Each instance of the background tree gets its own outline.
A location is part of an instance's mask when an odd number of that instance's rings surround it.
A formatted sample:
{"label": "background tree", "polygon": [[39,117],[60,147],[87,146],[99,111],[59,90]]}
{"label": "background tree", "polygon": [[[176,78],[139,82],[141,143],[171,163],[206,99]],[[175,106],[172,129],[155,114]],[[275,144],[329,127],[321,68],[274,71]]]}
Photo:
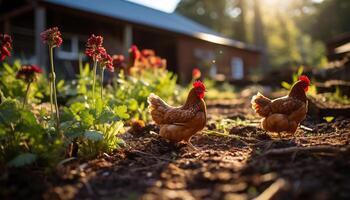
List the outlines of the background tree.
{"label": "background tree", "polygon": [[262,48],[267,56],[262,61],[263,66],[273,69],[284,67],[297,67],[298,65],[321,66],[325,64],[325,53],[324,42],[325,42],[340,34],[350,31],[350,0],[247,0],[205,0],[201,1],[195,0],[181,0],[175,12],[177,12],[221,33],[228,37],[254,44]]}

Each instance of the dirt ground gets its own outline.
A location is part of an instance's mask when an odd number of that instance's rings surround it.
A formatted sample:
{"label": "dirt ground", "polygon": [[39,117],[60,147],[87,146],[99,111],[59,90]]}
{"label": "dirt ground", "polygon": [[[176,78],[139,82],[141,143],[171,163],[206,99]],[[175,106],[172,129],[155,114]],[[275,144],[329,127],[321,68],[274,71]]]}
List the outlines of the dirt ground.
{"label": "dirt ground", "polygon": [[[309,116],[294,136],[283,135],[282,139],[275,135],[267,133],[259,128],[258,119],[250,108],[250,103],[248,99],[225,101],[212,101],[208,103],[209,122],[206,129],[192,138],[192,143],[199,150],[192,150],[185,144],[172,145],[157,136],[157,127],[153,125],[148,125],[145,130],[136,134],[124,134],[127,146],[111,155],[104,154],[93,160],[86,161],[74,160],[58,167],[50,177],[32,168],[12,170],[1,176],[0,182],[2,199],[142,199],[146,200],[157,199],[222,199],[226,200],[233,199],[243,200],[250,199],[350,199],[350,118],[337,117],[330,123]],[[241,124],[232,127],[227,135],[220,134],[215,122],[220,116],[229,119],[241,119]]]}

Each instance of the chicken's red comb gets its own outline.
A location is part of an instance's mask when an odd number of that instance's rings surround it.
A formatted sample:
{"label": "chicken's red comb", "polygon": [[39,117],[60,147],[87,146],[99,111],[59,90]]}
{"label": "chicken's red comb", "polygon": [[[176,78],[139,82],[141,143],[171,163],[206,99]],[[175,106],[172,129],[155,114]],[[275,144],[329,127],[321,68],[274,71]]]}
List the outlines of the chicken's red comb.
{"label": "chicken's red comb", "polygon": [[199,80],[197,82],[196,80],[193,84],[193,87],[196,88],[200,88],[205,91],[205,87],[203,83]]}
{"label": "chicken's red comb", "polygon": [[306,75],[302,75],[300,76],[299,76],[298,80],[299,80],[303,81],[307,83],[307,85],[310,85],[310,80],[309,79]]}

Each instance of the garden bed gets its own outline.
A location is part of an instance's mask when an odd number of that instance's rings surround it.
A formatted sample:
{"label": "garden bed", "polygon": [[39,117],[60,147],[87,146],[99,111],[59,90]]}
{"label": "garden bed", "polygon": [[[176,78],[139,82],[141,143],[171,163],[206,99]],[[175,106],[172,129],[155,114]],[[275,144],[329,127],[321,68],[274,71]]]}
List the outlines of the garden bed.
{"label": "garden bed", "polygon": [[[349,171],[350,163],[349,139],[350,135],[350,118],[336,118],[330,123],[320,121],[309,116],[296,133],[296,137],[284,135],[282,140],[276,135],[268,134],[258,127],[258,119],[254,117],[248,99],[240,100],[208,102],[209,121],[205,130],[193,137],[192,142],[199,150],[191,150],[185,144],[173,145],[163,140],[157,135],[158,129],[153,125],[146,126],[145,130],[135,134],[126,133],[122,136],[128,146],[116,151],[112,154],[104,154],[95,159],[89,160],[72,160],[61,165],[49,173],[40,172],[34,168],[11,169],[3,174],[1,180],[1,193],[2,199],[73,199],[234,199],[249,199],[260,196],[261,200],[271,196],[275,199],[350,199],[350,175]],[[231,125],[227,134],[220,127],[218,121],[222,119],[233,120],[235,124]]]}

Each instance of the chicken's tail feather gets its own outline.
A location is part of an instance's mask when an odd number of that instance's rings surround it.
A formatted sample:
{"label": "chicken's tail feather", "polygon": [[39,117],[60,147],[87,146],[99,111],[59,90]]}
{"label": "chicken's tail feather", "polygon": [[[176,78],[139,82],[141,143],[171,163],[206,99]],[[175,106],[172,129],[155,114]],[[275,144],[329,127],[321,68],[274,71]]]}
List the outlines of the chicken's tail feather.
{"label": "chicken's tail feather", "polygon": [[167,109],[169,106],[158,96],[152,93],[148,96],[147,102],[148,100],[149,107],[148,105],[148,109],[151,115],[153,120],[158,124],[162,124],[162,119],[163,119]]}
{"label": "chicken's tail feather", "polygon": [[269,109],[267,109],[267,107],[271,102],[272,101],[268,98],[264,96],[259,92],[257,94],[253,96],[251,101],[252,107],[256,113],[260,115],[261,116],[266,117],[268,115],[269,111]]}

